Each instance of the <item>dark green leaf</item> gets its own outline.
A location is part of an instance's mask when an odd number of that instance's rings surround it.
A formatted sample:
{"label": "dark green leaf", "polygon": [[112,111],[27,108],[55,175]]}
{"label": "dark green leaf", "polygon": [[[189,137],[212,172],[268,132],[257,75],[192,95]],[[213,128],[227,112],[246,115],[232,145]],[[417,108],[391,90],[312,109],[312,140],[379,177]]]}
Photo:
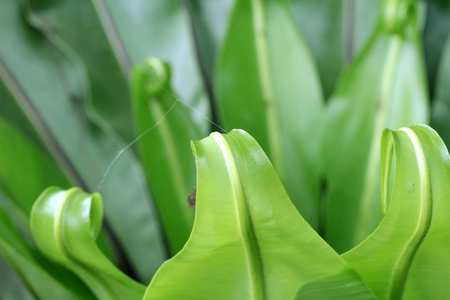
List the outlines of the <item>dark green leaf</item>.
{"label": "dark green leaf", "polygon": [[312,53],[317,64],[325,97],[328,98],[334,89],[338,76],[347,63],[353,59],[354,55],[358,53],[366,42],[376,23],[379,0],[366,1],[344,0],[289,0],[288,2],[297,23]]}
{"label": "dark green leaf", "polygon": [[[14,107],[22,109],[19,113],[24,114],[38,133],[73,184],[92,190],[100,189],[99,184],[104,180],[101,189],[104,195],[106,216],[124,251],[138,275],[143,281],[147,281],[165,258],[163,245],[140,165],[132,153],[125,151],[111,168],[110,164],[119,150],[125,147],[125,143],[109,137],[115,135],[89,110],[85,110],[73,102],[73,93],[87,105],[90,98],[88,80],[79,57],[59,39],[55,36],[49,37],[31,27],[22,17],[21,5],[16,1],[8,0],[0,2],[0,27],[2,39],[0,46],[0,79],[8,90],[11,97],[3,100],[15,102]],[[104,176],[106,170],[110,170],[108,176]],[[0,115],[4,115],[6,111],[0,111]]]}
{"label": "dark green leaf", "polygon": [[138,141],[142,160],[155,201],[172,253],[177,253],[186,243],[192,228],[194,213],[193,209],[189,207],[187,200],[189,194],[195,186],[195,168],[189,145],[190,140],[200,138],[200,129],[196,127],[191,110],[177,99],[171,88],[171,71],[169,65],[154,58],[149,60],[144,64],[135,68],[133,76],[134,111],[136,122],[136,131],[141,137]]}
{"label": "dark green leaf", "polygon": [[441,136],[448,146],[450,143],[450,82],[449,84],[450,76],[450,38],[449,38],[442,57],[440,64],[435,94],[436,98],[434,103],[432,119],[432,125]]}
{"label": "dark green leaf", "polygon": [[[432,93],[437,91],[435,89],[439,79],[437,78],[440,67],[440,64],[445,46],[446,41],[450,31],[450,2],[438,0],[427,0],[426,22],[422,37],[424,48],[429,86]],[[438,95],[434,95],[435,98]]]}
{"label": "dark green leaf", "polygon": [[[91,87],[93,105],[97,112],[123,137],[129,140],[133,137],[130,100],[128,85],[131,69],[134,64],[141,63],[150,55],[157,56],[170,61],[174,69],[174,86],[184,100],[191,104],[197,101],[203,90],[188,29],[188,20],[181,10],[178,1],[174,0],[153,1],[137,0],[126,1],[110,0],[73,1],[69,0],[49,1],[33,0],[29,17],[32,22],[50,40],[59,42],[67,46],[83,60]],[[78,96],[78,101],[91,101]]]}
{"label": "dark green leaf", "polygon": [[325,128],[323,149],[324,153],[324,163],[330,188],[328,199],[328,210],[326,240],[339,252],[343,252],[355,246],[374,230],[382,218],[379,196],[379,144],[381,133],[385,127],[395,129],[417,123],[426,123],[428,119],[428,96],[419,36],[420,30],[417,17],[417,4],[408,0],[403,0],[394,5],[389,1],[384,1],[380,11],[378,24],[367,45],[343,75],[329,103]]}
{"label": "dark green leaf", "polygon": [[103,213],[102,199],[99,194],[88,195],[76,187],[66,191],[52,187],[45,190],[36,201],[31,214],[30,225],[36,243],[43,252],[78,275],[99,299],[141,299],[144,292],[145,287],[126,276],[111,263],[98,247],[95,240],[101,229]]}
{"label": "dark green leaf", "polygon": [[308,222],[317,229],[319,221],[319,170],[317,157],[321,116],[322,94],[314,62],[296,28],[284,1],[238,0],[235,4],[225,43],[222,52],[216,76],[216,90],[221,116],[227,130],[234,128],[243,128],[257,139],[272,161],[293,202]]}
{"label": "dark green leaf", "polygon": [[7,122],[0,116],[0,134],[1,138],[0,157],[0,177],[1,189],[23,209],[28,215],[35,200],[42,191],[50,185],[57,184],[66,187],[70,186],[69,182],[57,165],[47,153],[41,151],[25,136]]}
{"label": "dark green leaf", "polygon": [[346,7],[344,0],[324,0],[320,1],[312,0],[289,0],[288,2],[297,23],[315,59],[321,79],[323,89],[325,97],[329,96],[334,88],[335,82],[344,65],[345,59],[346,44],[345,29],[346,17],[345,13]]}
{"label": "dark green leaf", "polygon": [[30,300],[35,299],[27,288],[24,283],[21,279],[12,268],[8,265],[0,255],[0,298],[4,300],[14,300],[18,299],[25,300]]}
{"label": "dark green leaf", "polygon": [[183,0],[182,3],[190,18],[192,35],[195,42],[198,63],[206,86],[213,105],[215,105],[213,91],[213,77],[214,67],[216,60],[217,53],[223,41],[229,14],[233,0],[217,0],[213,2],[208,0]]}

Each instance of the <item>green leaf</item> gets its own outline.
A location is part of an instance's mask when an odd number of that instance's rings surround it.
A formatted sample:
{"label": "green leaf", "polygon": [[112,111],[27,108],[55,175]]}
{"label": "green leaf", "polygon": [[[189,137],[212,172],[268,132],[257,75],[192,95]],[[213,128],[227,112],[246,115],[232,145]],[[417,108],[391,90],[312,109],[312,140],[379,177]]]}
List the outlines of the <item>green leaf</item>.
{"label": "green leaf", "polygon": [[[87,287],[75,276],[66,270],[61,268],[41,255],[29,242],[12,217],[14,211],[5,208],[4,204],[9,202],[0,192],[0,252],[2,256],[21,277],[23,281],[31,292],[40,299],[75,299],[94,299],[93,295]],[[5,278],[2,282],[9,279]]]}
{"label": "green leaf", "polygon": [[142,62],[150,55],[169,60],[174,69],[174,86],[184,100],[192,105],[199,101],[199,95],[204,92],[190,36],[188,19],[183,13],[177,0],[152,1],[138,0],[124,1],[112,0],[99,0],[81,1],[61,0],[54,2],[39,0],[27,0],[32,4],[28,15],[34,25],[39,28],[48,39],[58,41],[78,55],[85,65],[85,71],[89,76],[89,81],[92,88],[92,103],[96,111],[104,119],[124,138],[130,141],[133,137],[131,117],[130,94],[128,85],[133,65]]}
{"label": "green leaf", "polygon": [[351,61],[356,53],[358,53],[366,42],[376,23],[376,18],[379,4],[379,0],[365,1],[343,0],[287,0],[296,22],[306,41],[316,62],[320,77],[325,97],[328,98],[333,91],[337,80],[340,73],[347,63]]}
{"label": "green leaf", "polygon": [[218,104],[225,129],[243,128],[257,139],[272,161],[294,204],[313,227],[318,227],[319,188],[318,163],[317,155],[319,130],[321,117],[322,94],[313,60],[295,26],[284,1],[238,0],[235,4],[228,30],[226,41],[223,47],[215,79]]}
{"label": "green leaf", "polygon": [[[16,1],[8,0],[0,2],[0,28],[2,39],[0,46],[0,78],[9,93],[9,97],[1,100],[15,103],[9,107],[16,108],[16,115],[22,114],[32,125],[72,184],[93,191],[101,188],[105,199],[106,218],[124,253],[123,259],[130,261],[140,279],[147,282],[165,258],[163,243],[151,204],[151,199],[146,188],[144,175],[134,153],[124,151],[112,167],[110,164],[120,150],[125,148],[126,144],[122,141],[112,137],[111,130],[91,114],[93,110],[85,109],[80,103],[89,106],[90,96],[89,81],[83,64],[78,56],[56,35],[46,35],[29,24],[22,16],[21,4]],[[8,111],[1,110],[0,115],[4,116]],[[109,173],[105,179],[105,171]]]}
{"label": "green leaf", "polygon": [[[25,228],[22,228],[22,232],[28,232],[28,219],[33,203],[42,191],[50,185],[59,184],[66,186],[70,185],[67,179],[49,155],[38,148],[19,131],[1,117],[0,118],[0,135],[2,138],[2,147],[0,147],[0,180],[3,192],[9,195],[8,205],[15,208],[10,210],[7,214],[19,214],[20,223],[25,223]],[[39,264],[29,257],[35,255],[36,251],[28,246],[28,256],[26,255],[18,262],[11,262],[19,269],[20,275],[28,280],[30,275],[36,276],[40,273],[52,272],[52,269],[46,270],[46,265],[41,266],[43,269],[39,271],[29,270],[37,268],[32,264]],[[105,243],[104,236],[101,236],[102,248],[106,250],[109,257],[111,257],[110,245]],[[43,282],[39,281],[33,285],[45,286],[46,293],[52,289],[52,284],[47,285]],[[56,277],[60,276],[65,277],[66,271],[60,273],[54,270],[51,276]],[[17,249],[10,245],[9,250],[16,251]],[[27,239],[23,236],[17,235],[18,239]],[[48,279],[49,274],[40,276]],[[36,286],[31,285],[31,289],[36,289]],[[48,294],[43,295],[48,297]]]}
{"label": "green leaf", "polygon": [[192,33],[195,43],[198,62],[205,82],[208,87],[212,89],[212,81],[214,69],[214,65],[216,61],[216,57],[224,38],[229,15],[232,5],[233,0],[223,0],[212,2],[208,0],[183,0],[181,2],[188,13],[190,18],[191,28]]}
{"label": "green leaf", "polygon": [[[13,99],[13,95],[6,85],[6,81],[0,79],[0,98],[3,101],[0,101],[0,114],[3,120],[9,124],[22,134],[27,137],[30,143],[34,144],[36,148],[44,152],[48,152],[48,149],[36,129],[27,117],[22,111],[18,103],[10,100]],[[2,68],[2,63],[0,60],[0,68]],[[6,137],[3,141],[7,141]],[[33,202],[36,198],[34,196]]]}
{"label": "green leaf", "polygon": [[436,97],[434,102],[432,120],[432,125],[440,135],[447,145],[450,145],[450,86],[449,82],[450,78],[450,38],[448,38],[440,64],[436,87],[435,95]]}
{"label": "green leaf", "polygon": [[4,259],[0,255],[0,298],[6,300],[14,300],[19,299],[26,300],[30,300],[34,299],[30,292],[26,287],[24,283],[21,279],[12,268],[8,265]]}
{"label": "green leaf", "polygon": [[407,0],[397,1],[383,1],[377,26],[367,45],[343,75],[329,103],[323,141],[324,164],[329,186],[326,240],[339,252],[343,252],[355,246],[374,230],[382,218],[381,208],[379,200],[379,142],[382,131],[385,127],[395,129],[417,123],[426,123],[428,119],[428,99],[422,53],[419,36],[419,26],[417,18],[417,3]]}
{"label": "green leaf", "polygon": [[[208,138],[192,144],[197,166],[197,183],[196,218],[191,236],[184,248],[174,257],[163,264],[148,287],[144,299],[207,299],[212,296],[218,299],[292,299],[303,285],[332,276],[343,278],[339,283],[370,298],[371,293],[355,273],[317,234],[295,209],[267,157],[255,140],[244,131],[234,130],[228,134],[212,133]],[[329,288],[336,288],[336,284],[328,284]]]}
{"label": "green leaf", "polygon": [[[353,37],[351,40],[351,45],[347,45],[353,48],[348,50],[353,54],[350,56],[357,56],[360,51],[362,51],[370,38],[377,25],[377,21],[381,3],[386,0],[359,1],[351,0],[346,0],[348,6],[351,1],[353,13],[349,10],[346,18],[353,18],[352,25],[352,31]],[[348,36],[347,39],[350,39]]]}
{"label": "green leaf", "polygon": [[[226,26],[228,22],[233,0],[222,0],[213,2],[208,0],[183,0],[181,3],[190,19],[191,30],[196,52],[198,64],[200,70],[203,78],[204,85],[210,101],[211,119],[218,124],[219,120],[216,100],[214,95],[213,80],[214,67],[217,60],[217,55],[225,36]],[[220,130],[219,126],[214,125],[215,130]]]}
{"label": "green leaf", "polygon": [[66,191],[55,187],[50,187],[44,191],[36,201],[31,214],[30,225],[34,238],[38,246],[44,253],[74,272],[89,286],[98,299],[141,299],[144,292],[145,287],[126,276],[111,263],[103,254],[96,244],[95,240],[101,229],[103,213],[102,199],[99,194],[87,194],[77,188],[73,188]]}
{"label": "green leaf", "polygon": [[422,37],[424,48],[427,71],[427,76],[431,93],[435,98],[436,87],[439,81],[438,74],[441,68],[440,63],[444,58],[443,57],[445,51],[446,45],[450,31],[450,2],[439,0],[431,0],[427,2],[426,21]]}
{"label": "green leaf", "polygon": [[305,39],[317,64],[325,97],[330,95],[334,87],[337,77],[344,65],[345,55],[346,50],[345,45],[346,40],[345,35],[345,13],[346,5],[344,0],[324,0],[320,1],[310,0],[289,0],[288,3],[293,14],[296,22]]}
{"label": "green leaf", "polygon": [[341,272],[307,284],[302,287],[297,294],[295,300],[320,299],[320,300],[331,299],[340,300],[343,299],[355,300],[370,299],[375,300],[376,298],[368,288],[361,280],[360,278],[355,277],[354,270],[349,269],[345,272]]}
{"label": "green leaf", "polygon": [[65,187],[69,187],[70,183],[52,158],[33,144],[29,139],[0,116],[0,136],[2,137],[0,151],[0,181],[3,191],[9,195],[9,198],[14,199],[15,203],[21,207],[28,215],[35,200],[44,189],[51,185],[57,184]]}
{"label": "green leaf", "polygon": [[429,208],[427,221],[426,235],[422,240],[419,247],[416,250],[414,258],[409,271],[404,294],[406,298],[412,299],[435,298],[445,298],[450,292],[450,288],[448,279],[450,278],[450,256],[448,252],[450,244],[450,238],[448,234],[449,222],[447,213],[450,208],[450,202],[448,196],[450,192],[450,158],[447,148],[437,133],[430,128],[423,126],[413,128],[420,141],[422,149],[425,155],[427,169],[423,170],[428,178],[429,203],[427,204]]}
{"label": "green leaf", "polygon": [[448,284],[450,261],[448,250],[450,243],[448,232],[449,221],[446,215],[450,207],[448,195],[450,191],[450,158],[443,142],[434,130],[424,125],[392,131],[386,130],[383,135],[382,146],[381,174],[383,207],[387,212],[385,217],[373,234],[355,248],[343,255],[344,259],[356,270],[379,299],[444,299],[450,292],[450,288]]}
{"label": "green leaf", "polygon": [[190,139],[200,139],[200,128],[197,128],[191,110],[177,99],[171,88],[171,71],[169,65],[157,59],[152,58],[142,65],[135,68],[133,76],[134,111],[136,123],[136,130],[140,137],[138,143],[142,161],[166,235],[173,254],[177,253],[186,242],[192,229],[194,210],[190,208],[186,199],[189,194],[195,186],[195,167],[189,144]]}

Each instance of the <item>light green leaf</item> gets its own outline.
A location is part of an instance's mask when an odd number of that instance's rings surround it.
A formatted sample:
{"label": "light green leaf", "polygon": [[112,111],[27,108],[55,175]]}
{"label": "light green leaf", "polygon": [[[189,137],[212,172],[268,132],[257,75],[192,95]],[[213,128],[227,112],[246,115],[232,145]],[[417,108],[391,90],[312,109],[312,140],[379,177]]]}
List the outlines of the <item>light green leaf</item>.
{"label": "light green leaf", "polygon": [[160,217],[171,249],[173,254],[177,253],[187,241],[192,228],[194,212],[186,200],[188,195],[195,187],[195,167],[189,144],[190,140],[200,138],[200,128],[197,128],[191,110],[177,99],[171,88],[171,71],[169,65],[157,59],[152,58],[142,65],[135,68],[133,78],[134,110],[137,134],[141,136],[138,141],[141,157]]}
{"label": "light green leaf", "polygon": [[[347,286],[358,294],[363,294],[370,299],[371,293],[354,272],[318,235],[299,214],[291,202],[266,155],[254,139],[243,131],[234,130],[228,134],[212,133],[208,138],[192,144],[197,166],[197,199],[195,223],[191,236],[184,248],[174,257],[163,264],[148,287],[144,299],[250,299],[292,299],[303,285],[332,276],[343,279],[335,283]],[[327,288],[336,288],[336,284],[328,282]]]}
{"label": "light green leaf", "polygon": [[[25,233],[30,235],[28,227],[30,211],[34,202],[41,192],[50,185],[59,184],[66,186],[70,185],[67,179],[49,155],[37,147],[18,130],[12,126],[0,116],[0,135],[2,139],[0,150],[0,181],[2,191],[9,196],[7,204],[11,209],[6,213],[9,215],[17,215],[18,222],[21,226],[17,239],[26,241],[28,237]],[[70,285],[70,277],[67,278],[66,271],[60,272],[54,269],[46,270],[47,265],[40,265],[35,261],[36,251],[29,246],[23,246],[28,249],[25,255],[20,259],[11,254],[12,263],[23,278],[29,281],[30,273],[34,276],[40,276],[37,274],[44,273],[39,277],[53,280],[49,276],[66,278],[68,282],[63,284]],[[30,288],[33,290],[40,290],[42,285],[42,289],[48,291],[53,288],[53,284],[47,284],[43,281],[37,280],[31,280]],[[104,236],[101,236],[102,247],[110,258],[112,256],[110,245],[106,243]],[[10,245],[6,249],[13,252],[18,250]],[[49,297],[40,292],[41,296]],[[9,236],[4,232],[3,237]],[[40,267],[44,268],[41,270],[35,270]],[[8,230],[15,230],[12,226]],[[10,243],[10,239],[6,242],[4,243]],[[44,275],[49,272],[51,275]],[[40,256],[39,260],[44,260]]]}
{"label": "light green leaf", "polygon": [[356,270],[379,299],[444,299],[449,295],[450,261],[448,250],[450,239],[448,232],[449,221],[445,215],[448,211],[450,205],[448,196],[450,192],[449,154],[442,141],[435,131],[424,125],[392,131],[386,130],[383,135],[382,146],[381,174],[383,207],[387,212],[385,217],[373,234],[356,247],[342,256]]}
{"label": "light green leaf", "polygon": [[[10,95],[1,101],[14,102],[9,107],[15,110],[15,115],[23,115],[32,125],[72,184],[93,191],[101,188],[105,199],[106,218],[123,251],[122,259],[129,261],[141,280],[148,281],[165,258],[163,243],[151,204],[151,199],[145,185],[145,177],[137,160],[133,153],[125,150],[113,166],[110,165],[117,153],[127,145],[114,137],[98,118],[92,118],[90,110],[85,111],[83,106],[79,106],[78,99],[87,106],[90,100],[90,88],[84,65],[73,51],[55,35],[47,36],[25,21],[21,3],[12,0],[0,1],[0,34],[2,38],[0,45],[0,79]],[[1,110],[0,115],[4,116],[8,111]],[[107,170],[110,174],[104,175]]]}
{"label": "light green leaf", "polygon": [[318,228],[319,206],[318,141],[321,117],[322,96],[318,77],[314,62],[296,28],[284,1],[236,0],[231,18],[225,43],[223,47],[215,79],[218,104],[225,129],[243,128],[257,139],[272,161],[293,202],[308,222],[314,227]]}
{"label": "light green leaf", "polygon": [[[11,202],[0,193],[0,254],[21,277],[21,278],[31,292],[40,299],[46,299],[50,300],[55,298],[62,299],[94,299],[93,295],[87,287],[73,274],[55,264],[44,257],[29,243],[27,238],[16,225],[12,217],[13,211],[5,208],[4,203]],[[9,279],[5,278],[2,282]],[[2,276],[4,274],[2,269]]]}
{"label": "light green leaf", "polygon": [[450,285],[448,284],[450,279],[450,256],[448,250],[450,246],[450,237],[448,229],[450,225],[448,214],[450,210],[450,203],[449,199],[450,189],[450,157],[447,148],[437,133],[428,127],[423,126],[411,128],[419,138],[420,146],[424,154],[426,169],[421,171],[426,174],[428,181],[428,189],[429,193],[428,198],[428,203],[422,206],[428,205],[428,216],[424,210],[423,213],[425,221],[425,231],[426,235],[422,238],[420,245],[416,250],[412,264],[411,264],[406,282],[404,295],[405,299],[444,298],[450,294]]}
{"label": "light green leaf", "polygon": [[318,299],[322,300],[329,299],[341,300],[342,299],[355,300],[370,299],[375,300],[376,298],[368,288],[361,280],[360,278],[355,277],[353,269],[348,269],[347,271],[332,275],[307,284],[302,287],[297,294],[295,299],[298,300]]}
{"label": "light green leaf", "polygon": [[428,100],[422,53],[419,36],[419,26],[417,18],[417,2],[406,0],[397,1],[385,0],[382,5],[377,26],[367,45],[343,75],[329,103],[323,142],[324,164],[329,186],[326,240],[339,252],[343,252],[355,246],[374,230],[382,218],[381,208],[379,200],[379,143],[382,131],[385,127],[395,129],[417,123],[426,123],[428,119]]}
{"label": "light green leaf", "polygon": [[44,191],[36,201],[31,214],[30,225],[34,238],[38,246],[45,254],[77,274],[99,299],[140,299],[144,293],[145,287],[126,276],[111,263],[103,254],[96,244],[95,240],[101,229],[103,213],[102,200],[99,194],[87,194],[77,188],[73,188],[66,191],[55,187],[50,187]]}

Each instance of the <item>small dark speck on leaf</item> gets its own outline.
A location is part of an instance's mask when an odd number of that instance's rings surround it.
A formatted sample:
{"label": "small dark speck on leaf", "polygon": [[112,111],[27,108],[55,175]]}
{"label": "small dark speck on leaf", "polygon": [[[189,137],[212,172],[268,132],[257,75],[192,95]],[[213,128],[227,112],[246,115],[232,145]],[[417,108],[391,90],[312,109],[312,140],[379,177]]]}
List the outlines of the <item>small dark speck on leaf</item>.
{"label": "small dark speck on leaf", "polygon": [[187,201],[190,207],[195,207],[196,203],[196,189],[195,187],[189,195],[188,194]]}

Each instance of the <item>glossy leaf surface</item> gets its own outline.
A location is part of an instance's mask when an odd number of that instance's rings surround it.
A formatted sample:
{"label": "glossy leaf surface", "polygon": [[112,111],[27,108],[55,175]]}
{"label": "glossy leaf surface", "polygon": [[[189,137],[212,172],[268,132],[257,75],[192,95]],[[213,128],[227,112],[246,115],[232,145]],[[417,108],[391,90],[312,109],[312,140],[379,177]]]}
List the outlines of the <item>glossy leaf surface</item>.
{"label": "glossy leaf surface", "polygon": [[[0,181],[2,189],[9,197],[3,203],[11,208],[3,211],[1,219],[5,221],[2,226],[2,253],[8,261],[23,278],[32,292],[44,299],[50,299],[50,297],[71,298],[77,299],[81,297],[91,298],[94,296],[75,277],[66,270],[56,267],[41,255],[29,242],[29,215],[34,202],[43,189],[53,184],[70,185],[65,176],[48,154],[42,151],[16,128],[0,117],[0,135],[2,139],[0,150]],[[12,222],[12,216],[16,216],[17,222]],[[4,278],[4,282],[8,282],[8,278]],[[106,253],[110,255],[110,250]]]}
{"label": "glossy leaf surface", "polygon": [[215,80],[217,99],[221,117],[226,129],[242,128],[250,133],[258,141],[273,163],[294,204],[313,227],[318,227],[319,186],[318,167],[318,138],[321,116],[322,94],[314,62],[296,28],[284,1],[237,0],[232,13],[225,43],[222,49]]}
{"label": "glossy leaf surface", "polygon": [[[34,246],[30,244],[23,232],[23,228],[18,228],[16,220],[12,219],[13,209],[8,209],[4,204],[9,201],[0,194],[0,254],[14,269],[20,275],[22,280],[33,294],[41,299],[53,299],[56,297],[62,299],[94,299],[93,295],[85,285],[73,274],[61,268],[41,255]],[[2,282],[7,282],[8,278],[3,278]],[[0,272],[4,276],[4,269]]]}
{"label": "glossy leaf surface", "polygon": [[255,140],[244,131],[234,130],[230,133],[223,135],[213,133],[203,140],[192,144],[197,166],[197,195],[196,216],[193,231],[186,245],[175,257],[164,263],[151,282],[145,294],[145,299],[207,299],[213,297],[219,299],[289,299],[295,296],[300,287],[311,282],[333,276],[344,279],[328,285],[331,290],[339,284],[350,287],[349,297],[358,294],[370,299],[372,294],[335,251],[328,246],[299,214],[291,202],[267,157]]}
{"label": "glossy leaf surface", "polygon": [[[85,67],[77,55],[54,35],[47,37],[39,26],[24,18],[23,6],[17,1],[8,0],[0,2],[0,27],[2,38],[0,45],[0,79],[7,92],[2,101],[13,102],[14,115],[22,115],[22,119],[26,119],[36,131],[73,185],[80,186],[90,190],[96,190],[100,188],[104,196],[106,217],[125,254],[124,259],[128,259],[138,275],[144,281],[149,280],[151,275],[159,266],[165,258],[163,246],[149,194],[146,188],[144,175],[136,158],[131,152],[124,152],[113,166],[109,166],[118,152],[125,147],[125,143],[117,139],[92,111],[89,107],[90,96],[89,81],[85,71]],[[0,115],[10,114],[10,110],[1,110]],[[104,177],[105,171],[109,169],[108,177]],[[153,255],[148,255],[149,248]],[[130,190],[122,188],[126,185]]]}
{"label": "glossy leaf surface", "polygon": [[343,299],[356,300],[373,300],[377,299],[370,291],[365,284],[361,284],[361,279],[355,280],[354,270],[350,269],[346,272],[343,272],[326,277],[309,283],[303,286],[298,292],[295,299],[300,300],[316,299],[319,300],[339,300]]}
{"label": "glossy leaf surface", "polygon": [[154,198],[172,253],[177,253],[186,242],[192,229],[194,210],[188,206],[186,199],[189,194],[195,187],[195,167],[189,144],[190,140],[200,138],[200,129],[196,127],[192,113],[188,106],[179,101],[171,88],[171,71],[169,65],[157,59],[148,59],[145,64],[135,68],[133,79],[134,111],[136,122],[136,131],[138,136],[142,135],[138,141],[141,157]]}
{"label": "glossy leaf surface", "polygon": [[450,191],[450,157],[444,144],[435,131],[424,125],[392,131],[386,130],[383,135],[381,164],[382,170],[382,202],[387,214],[373,234],[355,248],[342,256],[357,271],[379,299],[435,299],[446,298],[450,291],[449,281],[450,259],[448,252],[450,237],[448,233],[449,220],[446,216],[450,205],[449,195]]}
{"label": "glossy leaf surface", "polygon": [[329,103],[325,128],[323,148],[325,169],[329,183],[328,208],[326,239],[338,252],[343,252],[355,246],[373,231],[383,217],[379,200],[379,143],[382,130],[386,128],[396,129],[416,123],[426,123],[428,119],[428,99],[422,53],[419,42],[419,28],[417,13],[417,3],[413,1],[383,1],[377,26],[367,45],[343,75]]}
{"label": "glossy leaf surface", "polygon": [[72,188],[66,191],[55,187],[50,187],[44,191],[36,201],[31,214],[30,225],[34,238],[38,246],[45,254],[77,274],[99,299],[140,299],[144,293],[145,287],[129,278],[114,266],[104,255],[98,247],[95,240],[101,229],[103,213],[103,207],[101,198],[99,194],[87,194],[77,188]]}

